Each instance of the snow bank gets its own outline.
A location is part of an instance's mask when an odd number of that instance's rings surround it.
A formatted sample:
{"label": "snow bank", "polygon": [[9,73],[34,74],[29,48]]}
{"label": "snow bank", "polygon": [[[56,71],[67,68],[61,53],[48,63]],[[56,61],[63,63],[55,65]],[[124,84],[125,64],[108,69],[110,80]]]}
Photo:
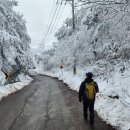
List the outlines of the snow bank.
{"label": "snow bank", "polygon": [[0,100],[4,97],[8,96],[8,95],[17,91],[21,89],[25,86],[29,84],[33,79],[32,78],[28,76],[21,75],[19,76],[20,82],[12,83],[14,84],[9,84],[5,86],[0,86]]}
{"label": "snow bank", "polygon": [[[120,74],[119,73],[115,73],[114,76],[109,78],[107,84],[106,80],[96,78],[93,79],[98,83],[100,91],[97,95],[95,106],[95,110],[97,111],[99,116],[107,123],[121,130],[129,130],[130,128],[130,105],[129,106],[130,100],[130,89],[128,89],[128,86],[130,86],[130,83],[128,73],[130,73],[130,72],[126,71],[128,72],[123,75],[125,76],[120,76]],[[59,69],[54,69],[50,72],[43,72],[43,70],[39,69],[35,70],[37,73],[41,73],[53,77],[58,77],[59,80],[63,80],[63,82],[68,84],[68,87],[76,91],[80,90],[79,89],[80,83],[84,80],[85,76],[85,72],[83,69],[79,68],[78,68],[77,72],[79,72],[75,75],[73,75],[73,72],[63,70],[63,72]],[[124,82],[125,82],[125,84],[121,83]],[[124,90],[124,94],[123,96],[123,92]],[[125,86],[122,86],[123,85]]]}

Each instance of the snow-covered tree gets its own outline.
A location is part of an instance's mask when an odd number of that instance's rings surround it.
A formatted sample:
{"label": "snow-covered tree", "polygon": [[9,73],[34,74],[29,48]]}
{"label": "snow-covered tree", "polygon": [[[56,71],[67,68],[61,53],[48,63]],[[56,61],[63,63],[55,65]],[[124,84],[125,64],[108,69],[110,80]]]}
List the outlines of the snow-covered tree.
{"label": "snow-covered tree", "polygon": [[0,0],[0,71],[10,75],[13,83],[15,81],[19,73],[26,71],[27,69],[33,67],[33,65],[32,60],[31,60],[29,51],[30,49],[29,45],[31,41],[26,29],[25,23],[26,23],[24,19],[23,21],[23,16],[17,13],[13,10],[13,7],[17,5],[17,2],[14,0]]}
{"label": "snow-covered tree", "polygon": [[[62,26],[55,35],[59,41],[58,42],[54,52],[54,55],[49,58],[48,58],[51,62],[52,64],[52,61],[57,61],[56,64],[61,62],[62,60],[67,66],[71,66],[73,65],[75,60],[76,60],[78,65],[81,66],[86,66],[98,63],[101,60],[106,60],[106,62],[108,62],[112,64],[122,64],[122,61],[129,60],[130,56],[129,52],[130,50],[129,42],[130,40],[130,34],[129,36],[130,30],[130,4],[128,0],[115,0],[111,1],[105,0],[107,1],[101,0],[102,1],[94,0],[88,0],[84,1],[80,0],[79,5],[81,8],[75,12],[75,18],[76,28],[73,32],[72,27],[72,19],[70,18],[67,19]],[[104,64],[104,68],[105,70],[105,66]]]}

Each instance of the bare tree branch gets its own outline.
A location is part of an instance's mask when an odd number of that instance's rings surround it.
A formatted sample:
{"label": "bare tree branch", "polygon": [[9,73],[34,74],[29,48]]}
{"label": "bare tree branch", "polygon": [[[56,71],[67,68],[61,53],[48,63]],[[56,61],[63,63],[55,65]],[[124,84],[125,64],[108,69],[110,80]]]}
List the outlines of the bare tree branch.
{"label": "bare tree branch", "polygon": [[107,1],[99,1],[91,2],[93,1],[88,1],[86,2],[82,2],[84,3],[77,6],[78,7],[85,5],[94,4],[104,5],[108,5],[113,4],[120,5],[127,4],[123,2]]}

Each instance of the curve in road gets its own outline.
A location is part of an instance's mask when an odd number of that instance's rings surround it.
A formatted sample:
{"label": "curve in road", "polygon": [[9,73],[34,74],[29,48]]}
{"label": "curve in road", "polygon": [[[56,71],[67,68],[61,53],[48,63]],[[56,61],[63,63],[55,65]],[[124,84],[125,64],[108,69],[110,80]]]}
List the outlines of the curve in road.
{"label": "curve in road", "polygon": [[[40,75],[33,76],[34,80],[27,86],[18,92],[15,93],[3,99],[0,103],[0,130],[90,130],[90,128],[89,123],[85,120],[84,120],[82,112],[82,104],[78,102],[78,96],[77,92],[74,91],[69,89],[66,84],[63,84],[63,82],[51,77],[41,75]],[[109,125],[108,125],[99,118],[96,113],[95,122],[95,130],[116,130]]]}

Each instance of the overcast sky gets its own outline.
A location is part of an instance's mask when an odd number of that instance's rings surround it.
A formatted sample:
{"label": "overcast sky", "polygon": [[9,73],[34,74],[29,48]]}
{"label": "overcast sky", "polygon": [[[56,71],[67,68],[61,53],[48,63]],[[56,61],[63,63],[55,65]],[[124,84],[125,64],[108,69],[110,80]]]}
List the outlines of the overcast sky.
{"label": "overcast sky", "polygon": [[[36,48],[40,46],[38,45],[41,44],[43,40],[43,39],[46,29],[52,8],[52,7],[54,0],[16,0],[20,3],[18,3],[18,7],[15,8],[16,11],[19,12],[24,15],[24,18],[27,22],[26,27],[27,25],[27,29],[32,41],[31,46],[32,48]],[[60,26],[62,26],[63,21],[66,19],[66,18],[71,16],[71,8],[69,4],[68,3],[65,7],[63,14],[60,21],[59,22],[57,30]],[[54,38],[50,38],[50,41],[46,42],[45,45],[46,47],[50,46],[51,42],[55,40]]]}

